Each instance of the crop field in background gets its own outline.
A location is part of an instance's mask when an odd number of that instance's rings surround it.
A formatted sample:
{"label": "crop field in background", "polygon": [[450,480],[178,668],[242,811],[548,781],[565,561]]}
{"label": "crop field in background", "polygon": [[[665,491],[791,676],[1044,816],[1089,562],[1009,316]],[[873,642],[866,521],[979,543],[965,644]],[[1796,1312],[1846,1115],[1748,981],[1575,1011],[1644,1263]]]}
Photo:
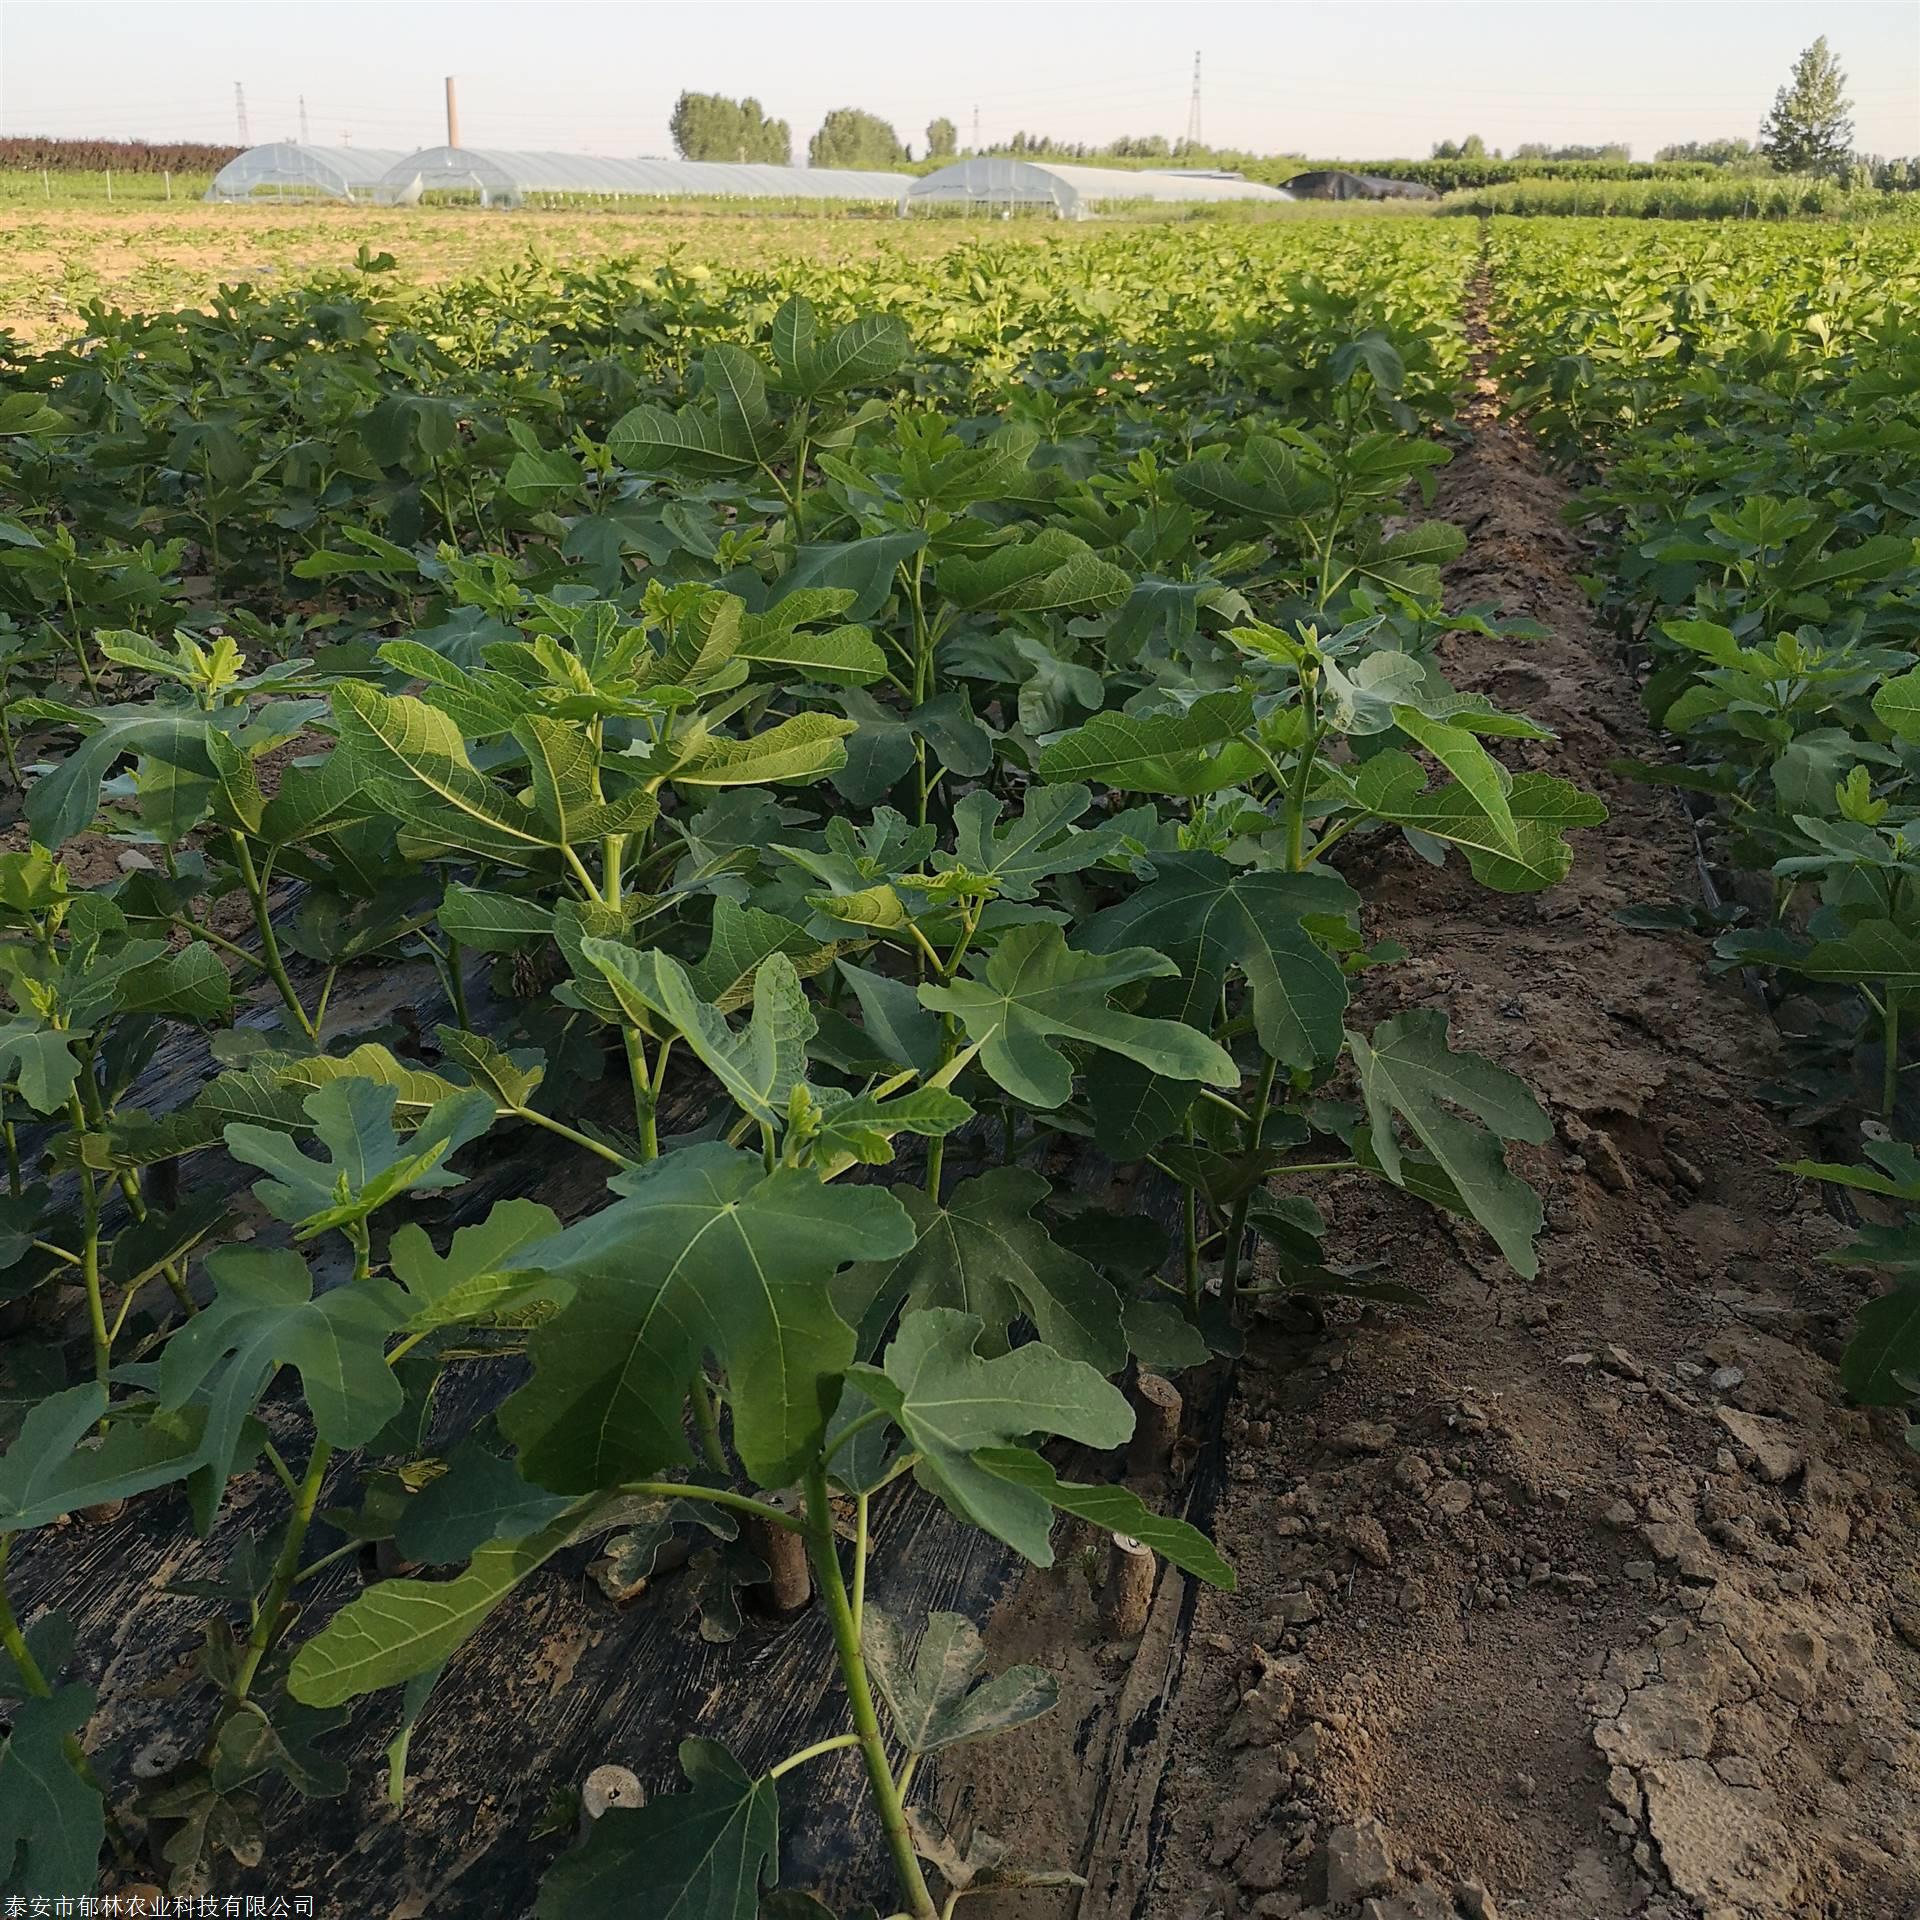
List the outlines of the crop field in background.
{"label": "crop field in background", "polygon": [[324,205],[236,207],[199,204],[39,207],[28,197],[0,211],[8,246],[0,257],[0,329],[33,344],[47,344],[73,331],[90,302],[140,311],[207,304],[221,286],[250,282],[262,291],[292,288],[319,272],[349,269],[359,248],[396,256],[393,284],[423,288],[531,262],[566,268],[631,255],[651,263],[685,248],[703,269],[743,266],[766,257],[770,244],[783,256],[821,264],[920,259],[949,249],[963,236],[946,223],[912,225],[888,217],[802,216],[772,221],[749,212],[493,212]]}
{"label": "crop field in background", "polygon": [[[306,203],[276,207],[157,201],[157,181],[141,177],[142,203],[41,203],[38,179],[0,174],[0,331],[41,346],[71,334],[91,302],[135,310],[206,305],[221,287],[248,281],[263,289],[288,288],[317,273],[349,267],[359,248],[395,256],[394,283],[425,288],[513,266],[575,267],[627,258],[646,264],[683,253],[696,268],[726,270],[777,257],[824,265],[867,262],[883,280],[977,238],[990,223],[982,217],[904,220],[869,208],[773,215],[747,206],[683,205],[634,210],[600,206],[563,209],[384,208]],[[996,236],[1022,244],[1071,249],[1092,239],[1095,226],[1036,219],[992,223]],[[1302,202],[1261,211],[1267,218],[1310,224],[1332,219],[1405,217],[1405,205],[1362,208]]]}
{"label": "crop field in background", "polygon": [[[1555,1135],[1610,1152],[1456,1020],[1413,930],[1408,873],[1437,873],[1498,942],[1553,916],[1610,813],[1530,706],[1540,620],[1458,590],[1485,522],[1434,504],[1497,394],[1538,452],[1580,479],[1586,595],[1627,649],[1653,745],[1606,776],[1683,791],[1722,902],[1619,900],[1636,938],[1707,936],[1687,963],[1754,970],[1795,1045],[1776,1104],[1826,1131],[1795,1171],[1878,1205],[1846,1254],[1890,1283],[1848,1330],[1838,1380],[1856,1403],[1898,1409],[1920,1392],[1920,1100],[1920,543],[1920,239],[1912,228],[1354,217],[980,227],[854,218],[22,207],[0,275],[0,1107],[7,1342],[0,1349],[0,1889],[53,1896],[135,1884],[239,1892],[304,1845],[358,1878],[338,1913],[387,1910],[428,1850],[489,1861],[500,1911],[559,1920],[606,1898],[691,1920],[946,1914],[969,1888],[1077,1889],[1099,1864],[1023,1833],[947,1832],[950,1749],[1043,1722],[1063,1682],[989,1653],[969,1617],[894,1599],[902,1513],[932,1514],[971,1557],[1058,1568],[1110,1646],[1138,1643],[1157,1577],[1227,1593],[1266,1537],[1209,1535],[1181,1505],[1180,1387],[1201,1400],[1276,1318],[1343,1326],[1429,1311],[1438,1288],[1349,1225],[1377,1204],[1445,1229],[1480,1281],[1539,1282],[1567,1225]],[[648,1616],[702,1689],[617,1730],[651,1797],[599,1817],[529,1731],[586,1654]],[[496,1714],[474,1664],[558,1590],[595,1611],[527,1711]],[[812,1596],[789,1710],[755,1718],[753,1649]],[[166,1546],[163,1592],[76,1572],[100,1528]],[[1292,1681],[1263,1650],[1232,1711],[1291,1713]],[[1389,1564],[1379,1520],[1341,1535],[1345,1586]],[[454,1723],[480,1720],[500,1772],[459,1778]]]}

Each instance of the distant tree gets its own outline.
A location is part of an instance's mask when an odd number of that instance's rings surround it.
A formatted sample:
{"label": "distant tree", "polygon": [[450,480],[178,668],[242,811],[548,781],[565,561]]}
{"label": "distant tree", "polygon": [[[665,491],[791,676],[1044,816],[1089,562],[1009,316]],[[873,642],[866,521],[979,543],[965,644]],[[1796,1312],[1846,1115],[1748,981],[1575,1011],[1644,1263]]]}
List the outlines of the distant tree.
{"label": "distant tree", "polygon": [[1856,184],[1874,187],[1886,192],[1908,192],[1920,189],[1920,156],[1889,156],[1861,153],[1853,156],[1853,169]]}
{"label": "distant tree", "polygon": [[670,131],[677,151],[682,159],[787,165],[792,163],[791,131],[787,121],[767,119],[759,102],[751,97],[739,101],[719,95],[682,92],[670,117]]}
{"label": "distant tree", "polygon": [[1764,159],[1752,142],[1744,138],[1721,138],[1712,140],[1672,143],[1657,150],[1654,157],[1657,162],[1682,163],[1703,163],[1721,167],[1747,167]]}
{"label": "distant tree", "polygon": [[988,146],[982,151],[1009,156],[1150,165],[1171,160],[1195,167],[1237,168],[1272,157],[1242,150],[1217,148],[1184,140],[1171,141],[1161,134],[1121,136],[1104,145],[1061,141],[1051,136],[1020,130],[1007,139]]}
{"label": "distant tree", "polygon": [[784,120],[768,119],[756,98],[749,97],[742,102],[743,137],[742,144],[747,159],[756,163],[786,166],[792,164],[792,137],[789,123]]}
{"label": "distant tree", "polygon": [[1839,173],[1851,160],[1853,129],[1845,76],[1821,35],[1798,57],[1789,82],[1781,87],[1760,130],[1760,147],[1777,173]]}
{"label": "distant tree", "polygon": [[1571,144],[1555,145],[1539,142],[1527,142],[1516,147],[1513,157],[1517,160],[1561,162],[1576,161],[1629,162],[1631,157],[1630,147],[1624,142],[1597,144]]}
{"label": "distant tree", "polygon": [[1458,157],[1465,159],[1484,159],[1487,155],[1487,149],[1483,138],[1477,134],[1470,134],[1460,145]]}
{"label": "distant tree", "polygon": [[909,152],[889,123],[861,109],[845,108],[831,110],[809,145],[809,164],[816,167],[883,170],[906,162]]}
{"label": "distant tree", "polygon": [[957,131],[954,121],[943,116],[935,119],[927,127],[927,152],[929,157],[945,158],[954,155],[957,150]]}
{"label": "distant tree", "polygon": [[1431,158],[1438,160],[1450,160],[1460,157],[1461,151],[1460,144],[1447,138],[1431,144]]}

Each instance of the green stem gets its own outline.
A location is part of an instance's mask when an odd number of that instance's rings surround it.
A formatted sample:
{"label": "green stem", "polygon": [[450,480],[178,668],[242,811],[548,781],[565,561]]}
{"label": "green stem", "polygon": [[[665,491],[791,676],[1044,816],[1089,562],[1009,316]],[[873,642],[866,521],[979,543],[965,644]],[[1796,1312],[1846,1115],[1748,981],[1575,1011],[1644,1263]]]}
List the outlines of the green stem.
{"label": "green stem", "polygon": [[575,1144],[624,1169],[637,1164],[614,1149],[532,1108],[517,1107],[509,1110],[517,1117],[566,1139]]}
{"label": "green stem", "polygon": [[[0,1644],[14,1663],[29,1694],[43,1699],[52,1697],[54,1689],[36,1659],[16,1619],[5,1581],[5,1568],[12,1535],[0,1533]],[[65,1758],[79,1778],[102,1798],[106,1828],[117,1857],[124,1863],[132,1862],[131,1846],[113,1810],[105,1788],[96,1775],[77,1734],[64,1735],[62,1745]]]}
{"label": "green stem", "polygon": [[0,1534],[0,1645],[11,1658],[30,1694],[40,1698],[50,1698],[53,1690],[34,1656],[16,1619],[4,1579],[4,1572],[12,1534]]}
{"label": "green stem", "polygon": [[[1197,1321],[1201,1306],[1200,1247],[1198,1228],[1198,1190],[1189,1182],[1183,1185],[1183,1266],[1188,1317]],[[1185,1141],[1190,1151],[1194,1143],[1194,1130],[1190,1115],[1184,1122]]]}
{"label": "green stem", "polygon": [[272,1646],[281,1613],[300,1570],[300,1554],[316,1508],[332,1450],[328,1444],[316,1438],[304,1474],[296,1490],[286,1535],[277,1557],[264,1603],[256,1614],[231,1697],[235,1704],[246,1699],[261,1665]]}
{"label": "green stem", "polygon": [[[925,1191],[935,1204],[939,1203],[946,1144],[946,1135],[935,1135],[928,1142]],[[942,1013],[941,1021],[939,1069],[944,1070],[954,1058],[956,1040],[955,1023],[952,1015]]]}
{"label": "green stem", "polygon": [[913,699],[917,707],[930,697],[932,666],[929,630],[924,608],[924,582],[925,550],[923,547],[915,556],[909,583],[909,603],[913,624],[915,643]]}
{"label": "green stem", "polygon": [[860,1637],[838,1557],[824,1468],[816,1463],[807,1474],[808,1545],[816,1577],[831,1622],[837,1658],[850,1703],[855,1729],[899,1885],[912,1920],[938,1920],[938,1912],[916,1855],[885,1748],[860,1645]]}
{"label": "green stem", "polygon": [[[909,597],[915,644],[912,701],[916,708],[924,704],[932,695],[935,679],[932,636],[925,613],[924,594],[925,547],[915,554],[910,576]],[[917,825],[926,825],[932,788],[928,777],[925,739],[915,734],[917,804]]]}
{"label": "green stem", "polygon": [[1308,863],[1318,862],[1336,844],[1357,826],[1361,824],[1361,818],[1355,817],[1336,825],[1317,841],[1305,858]]}
{"label": "green stem", "polygon": [[229,838],[243,885],[248,895],[262,947],[261,962],[287,1008],[309,1041],[317,1039],[317,1033],[290,981],[274,929],[264,886],[245,837],[237,831],[230,831]]}
{"label": "green stem", "polygon": [[414,1725],[410,1720],[399,1729],[387,1751],[388,1763],[387,1799],[389,1806],[397,1810],[403,1808],[405,1803],[407,1766]]}
{"label": "green stem", "polygon": [[359,1553],[367,1542],[356,1538],[348,1540],[300,1568],[296,1575],[294,1584],[302,1583],[340,1560]]}
{"label": "green stem", "polygon": [[1881,1116],[1889,1125],[1894,1118],[1900,1045],[1900,1007],[1897,995],[1898,991],[1890,981],[1886,990],[1883,1041],[1884,1053]]}
{"label": "green stem", "polygon": [[623,1026],[622,1035],[633,1095],[642,1159],[650,1162],[658,1157],[657,1103],[648,1068],[644,1036],[635,1027]]}
{"label": "green stem", "polygon": [[[1230,1310],[1235,1293],[1246,1233],[1246,1224],[1255,1191],[1260,1190],[1260,1182],[1245,1189],[1234,1204],[1227,1228],[1223,1254],[1221,1288]],[[1258,1149],[1277,1074],[1278,1062],[1270,1056],[1265,1061],[1253,1109],[1248,1121],[1246,1148],[1250,1153]]]}
{"label": "green stem", "polygon": [[851,1602],[851,1608],[856,1639],[863,1639],[865,1591],[870,1547],[870,1492],[862,1491],[856,1497],[856,1533],[854,1575]]}
{"label": "green stem", "polygon": [[263,1455],[290,1498],[296,1497],[298,1484],[279,1452],[271,1441],[264,1441],[263,1446]]}
{"label": "green stem", "polygon": [[[82,1205],[83,1242],[80,1261],[87,1302],[87,1310],[96,1380],[105,1388],[111,1365],[111,1339],[106,1320],[100,1270],[100,1204],[97,1178],[92,1168],[82,1165],[78,1168]],[[77,1134],[87,1132],[86,1118],[77,1093],[70,1103],[70,1118]]]}
{"label": "green stem", "polygon": [[807,462],[810,449],[810,421],[808,410],[803,408],[798,422],[799,432],[797,456],[792,471],[793,488],[789,500],[794,543],[797,548],[804,538],[804,506]]}
{"label": "green stem", "polygon": [[918,927],[909,920],[905,925],[904,930],[914,943],[923,962],[930,967],[936,980],[941,978],[943,970],[939,955]]}
{"label": "green stem", "polygon": [[264,964],[258,956],[184,913],[178,916],[179,924],[201,939],[260,972],[266,972]]}
{"label": "green stem", "polygon": [[826,1452],[824,1459],[829,1464],[842,1448],[861,1432],[890,1417],[884,1407],[870,1407],[866,1412],[858,1416],[836,1436]]}
{"label": "green stem", "polygon": [[[198,1310],[186,1283],[184,1267],[177,1261],[167,1261],[159,1271],[179,1305],[191,1318]],[[124,1170],[116,1177],[131,1214],[136,1221],[144,1222],[150,1216],[139,1178],[132,1170]],[[129,1291],[112,1331],[116,1339],[132,1301],[134,1291]],[[104,1112],[94,1115],[95,1126],[104,1126]]]}
{"label": "green stem", "polygon": [[339,962],[329,965],[323,979],[312,1018],[312,1022],[316,1032],[324,1025],[328,1004],[339,973]]}
{"label": "green stem", "polygon": [[589,871],[571,845],[563,845],[559,850],[590,902],[605,905],[604,897]]}
{"label": "green stem", "polygon": [[[1213,1089],[1202,1086],[1199,1090],[1200,1097],[1231,1117],[1240,1127],[1244,1128],[1246,1117],[1245,1110],[1239,1104]],[[1224,1030],[1216,1027],[1216,1032]]]}
{"label": "green stem", "polygon": [[458,1025],[465,1032],[473,1032],[464,977],[463,952],[459,941],[450,938],[447,943],[446,964],[449,992]]}
{"label": "green stem", "polygon": [[831,1753],[860,1745],[859,1735],[849,1733],[836,1736],[816,1743],[789,1756],[769,1769],[767,1778],[776,1780],[807,1762]]}
{"label": "green stem", "polygon": [[1287,796],[1287,865],[1289,871],[1299,872],[1304,864],[1305,811],[1320,734],[1317,724],[1317,711],[1314,678],[1303,674],[1302,684],[1308,727]]}
{"label": "green stem", "polygon": [[85,643],[78,632],[78,618],[70,581],[63,573],[63,587],[68,618],[68,639],[74,651],[90,693],[97,698],[100,691],[99,682],[92,667]]}
{"label": "green stem", "polygon": [[218,518],[213,511],[212,498],[214,490],[210,452],[202,445],[202,469],[206,492],[202,517],[208,534],[209,571],[215,581],[219,581],[222,573]]}
{"label": "green stem", "polygon": [[603,838],[603,893],[608,906],[618,908],[622,897],[622,871],[625,854],[625,835],[613,834]]}
{"label": "green stem", "polygon": [[621,1489],[624,1493],[647,1498],[700,1500],[749,1515],[769,1524],[794,1532],[807,1532],[806,1523],[769,1504],[731,1490],[704,1486],[694,1482],[625,1482]]}

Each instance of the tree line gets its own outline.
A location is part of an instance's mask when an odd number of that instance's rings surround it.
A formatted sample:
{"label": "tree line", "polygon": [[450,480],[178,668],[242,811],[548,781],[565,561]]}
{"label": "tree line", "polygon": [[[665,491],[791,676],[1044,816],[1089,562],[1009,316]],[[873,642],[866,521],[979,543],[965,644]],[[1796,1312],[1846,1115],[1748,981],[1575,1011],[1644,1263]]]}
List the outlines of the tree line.
{"label": "tree line", "polygon": [[[679,97],[669,121],[675,150],[681,159],[793,165],[793,135],[788,121],[769,118],[758,100],[687,91]],[[1104,144],[1064,141],[1022,130],[982,151],[1009,156],[1071,160],[1147,162],[1160,161],[1215,167],[1238,166],[1262,158],[1250,152],[1205,146],[1160,135],[1125,136]],[[914,152],[889,121],[866,110],[848,107],[831,110],[806,146],[810,166],[884,170],[914,163]],[[937,160],[956,157],[960,150],[956,122],[942,115],[927,124],[920,159]]]}
{"label": "tree line", "polygon": [[[1664,164],[1698,163],[1733,172],[1828,176],[1851,183],[1898,190],[1920,186],[1920,157],[1888,157],[1857,152],[1846,74],[1822,35],[1801,53],[1760,126],[1758,142],[1740,137],[1672,143],[1659,149],[1654,160]],[[1624,142],[1595,146],[1554,146],[1528,142],[1517,147],[1512,158],[1524,161],[1629,160],[1629,149]],[[1490,157],[1482,137],[1471,134],[1461,141],[1442,140],[1431,148],[1435,160],[1503,158],[1497,149]]]}
{"label": "tree line", "polygon": [[0,171],[46,171],[54,173],[98,172],[203,174],[215,173],[243,151],[236,145],[192,142],[161,143],[85,138],[31,137],[0,137]]}
{"label": "tree line", "polygon": [[[787,120],[769,118],[758,100],[684,91],[676,103],[668,124],[676,151],[683,160],[793,165],[793,135]],[[889,122],[860,108],[842,108],[831,111],[807,145],[807,163],[814,167],[885,170],[906,163],[912,155]],[[929,153],[954,151],[955,132],[952,121],[939,118],[927,128]]]}
{"label": "tree line", "polygon": [[[1920,159],[1857,154],[1845,74],[1822,35],[1802,52],[1760,127],[1758,142],[1743,137],[1678,142],[1659,149],[1656,164],[1828,177],[1894,190],[1920,186]],[[683,159],[792,163],[792,135],[787,121],[767,119],[757,99],[683,92],[670,121],[676,149]],[[1125,136],[1104,144],[1065,141],[1022,130],[984,150],[1012,157],[1239,168],[1267,157],[1169,139],[1163,135]],[[848,107],[832,110],[808,143],[807,160],[812,167],[890,169],[913,163],[914,155],[890,122],[866,110]],[[1588,144],[1521,143],[1509,158],[1472,133],[1432,144],[1431,160],[1436,163],[1631,166],[1630,147],[1623,141]],[[944,159],[958,153],[956,125],[943,115],[926,127],[925,159]]]}

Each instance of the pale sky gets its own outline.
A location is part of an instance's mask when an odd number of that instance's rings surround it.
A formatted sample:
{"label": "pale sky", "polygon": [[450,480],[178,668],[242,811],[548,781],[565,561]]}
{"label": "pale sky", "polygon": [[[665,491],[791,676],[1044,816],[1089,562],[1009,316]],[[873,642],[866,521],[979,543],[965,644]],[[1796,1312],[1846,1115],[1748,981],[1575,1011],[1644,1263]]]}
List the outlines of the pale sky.
{"label": "pale sky", "polygon": [[1479,132],[1490,146],[1627,140],[1641,159],[1671,140],[1753,134],[1798,51],[1824,32],[1850,77],[1858,147],[1884,153],[1920,153],[1920,3],[1898,0],[1316,0],[1315,4],[1086,0],[669,1],[603,0],[5,0],[0,9],[0,132],[219,140],[235,138],[234,81],[244,82],[253,141],[297,137],[302,97],[314,142],[412,149],[444,138],[442,76],[457,73],[464,144],[619,154],[669,154],[668,113],[681,88],[750,95],[793,126],[796,160],[827,109],[850,104],[879,112],[921,153],[929,118],[949,115],[969,145],[976,107],[985,144],[1025,129],[1096,143],[1127,133],[1185,133],[1195,51],[1202,55],[1203,135],[1217,144],[1333,158],[1425,156],[1434,140]]}

